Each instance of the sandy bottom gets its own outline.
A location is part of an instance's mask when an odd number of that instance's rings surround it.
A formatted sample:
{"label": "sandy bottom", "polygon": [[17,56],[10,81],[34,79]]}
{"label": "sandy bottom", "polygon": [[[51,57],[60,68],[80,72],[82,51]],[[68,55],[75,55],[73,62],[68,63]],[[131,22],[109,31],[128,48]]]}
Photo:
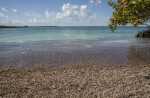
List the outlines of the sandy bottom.
{"label": "sandy bottom", "polygon": [[51,69],[52,70],[46,70],[42,68],[36,68],[23,70],[5,69],[0,69],[0,97],[32,97],[30,98],[37,97],[42,97],[63,98],[69,97],[74,98],[95,98],[99,97],[104,98],[104,97],[111,98],[115,97],[116,98],[126,98],[131,97],[131,98],[135,97],[144,98],[149,98],[150,96],[150,65],[132,66],[100,66],[96,66],[85,64],[79,64],[81,65],[76,65],[68,67]]}

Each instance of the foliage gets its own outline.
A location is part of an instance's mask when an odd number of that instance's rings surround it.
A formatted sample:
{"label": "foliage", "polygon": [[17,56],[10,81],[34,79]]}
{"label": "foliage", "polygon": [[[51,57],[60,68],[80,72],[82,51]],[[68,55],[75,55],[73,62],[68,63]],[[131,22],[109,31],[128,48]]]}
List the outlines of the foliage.
{"label": "foliage", "polygon": [[17,26],[6,26],[0,25],[0,28],[17,28]]}
{"label": "foliage", "polygon": [[124,26],[128,24],[128,23],[132,23],[131,24],[136,27],[139,25],[145,25],[149,26],[145,23],[150,22],[150,0],[117,0],[117,2],[114,2],[111,0],[107,3],[116,11],[113,12],[113,16],[114,17],[110,18],[110,22],[109,26],[112,32],[113,31],[116,29],[117,25],[121,25]]}

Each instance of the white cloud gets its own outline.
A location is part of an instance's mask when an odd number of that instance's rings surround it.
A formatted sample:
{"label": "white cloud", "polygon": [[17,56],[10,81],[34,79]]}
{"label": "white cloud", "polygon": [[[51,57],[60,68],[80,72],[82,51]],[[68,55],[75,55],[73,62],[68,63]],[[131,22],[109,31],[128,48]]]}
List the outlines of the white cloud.
{"label": "white cloud", "polygon": [[81,17],[88,17],[90,15],[90,11],[91,10],[87,9],[87,5],[81,5],[80,9],[80,13]]}
{"label": "white cloud", "polygon": [[36,23],[37,21],[37,19],[35,18],[28,21],[31,22]]}
{"label": "white cloud", "polygon": [[22,20],[13,19],[10,23],[14,25],[23,24],[26,22]]}
{"label": "white cloud", "polygon": [[104,17],[105,21],[107,21],[107,23],[110,19],[110,17]]}
{"label": "white cloud", "polygon": [[35,23],[43,23],[47,22],[47,20],[34,18],[29,20],[28,21],[28,22]]}
{"label": "white cloud", "polygon": [[65,4],[63,4],[62,8],[62,12],[56,12],[58,13],[51,12],[51,13],[46,10],[45,13],[46,17],[50,19],[50,20],[61,21],[75,23],[79,22],[78,23],[82,22],[82,23],[84,22],[91,21],[91,20],[96,18],[97,17],[96,14],[92,15],[90,15],[90,9],[87,8],[89,7],[85,4],[86,5],[77,6],[79,5],[72,5],[69,3]]}
{"label": "white cloud", "polygon": [[96,19],[97,17],[96,13],[95,15],[94,13],[92,17],[91,15],[91,18]]}
{"label": "white cloud", "polygon": [[10,18],[2,13],[0,13],[0,17],[5,18]]}
{"label": "white cloud", "polygon": [[4,14],[2,13],[0,13],[0,17],[4,17]]}
{"label": "white cloud", "polygon": [[[96,14],[91,14],[90,9],[86,4],[82,5],[73,5],[69,3],[67,3],[62,5],[61,11],[57,12],[53,12],[48,10],[45,10],[45,16],[43,16],[34,12],[26,13],[25,14],[25,15],[27,19],[25,20],[11,19],[7,16],[2,13],[0,13],[0,17],[3,17],[1,18],[0,19],[0,24],[13,25],[13,24],[16,25],[53,25],[68,26],[68,25],[72,26],[79,25],[77,26],[90,25],[98,25],[103,23],[103,21],[106,23],[103,18],[103,20],[102,22],[99,20]],[[96,4],[96,0],[95,0],[91,0],[91,4],[93,1],[94,5]],[[13,12],[17,12],[17,11],[15,8],[14,10],[12,9]],[[1,21],[2,20],[4,21]]]}
{"label": "white cloud", "polygon": [[50,17],[50,14],[47,10],[45,11],[46,17]]}
{"label": "white cloud", "polygon": [[94,2],[94,0],[89,0],[89,1],[92,5]]}
{"label": "white cloud", "polygon": [[19,12],[15,9],[12,9],[12,11],[16,13],[17,12]]}
{"label": "white cloud", "polygon": [[62,19],[63,18],[63,14],[59,12],[56,14],[56,19]]}
{"label": "white cloud", "polygon": [[29,12],[25,13],[26,16],[34,18],[41,18],[41,15],[38,14],[33,12],[31,13],[27,13]]}
{"label": "white cloud", "polygon": [[[48,20],[47,20],[43,18],[42,17],[42,16],[38,14],[33,12],[31,13],[28,13],[28,12],[24,14],[30,18],[26,21],[32,25],[36,25],[37,22],[40,26],[40,23],[47,23]],[[49,14],[46,10],[45,13],[47,16],[45,17],[49,17]]]}
{"label": "white cloud", "polygon": [[79,9],[78,5],[72,5],[69,3],[65,4],[63,4],[62,9],[63,15],[65,16],[69,16],[74,15],[72,14],[76,12],[74,12],[78,7]]}
{"label": "white cloud", "polygon": [[49,18],[54,18],[55,16],[55,12],[53,12],[49,13],[47,9],[45,12],[46,17],[48,18],[51,17]]}
{"label": "white cloud", "polygon": [[9,19],[10,18],[2,13],[0,13],[0,23],[1,25],[6,24],[8,23]]}
{"label": "white cloud", "polygon": [[103,22],[104,22],[108,25],[110,22],[110,17],[105,17],[103,18]]}
{"label": "white cloud", "polygon": [[25,13],[26,16],[30,16],[30,13]]}
{"label": "white cloud", "polygon": [[97,5],[101,5],[101,0],[89,0],[89,3],[93,5],[93,4],[97,6]]}
{"label": "white cloud", "polygon": [[8,12],[8,10],[3,7],[1,7],[1,10],[5,12]]}
{"label": "white cloud", "polygon": [[101,0],[96,0],[96,3],[94,4],[99,5],[101,4]]}

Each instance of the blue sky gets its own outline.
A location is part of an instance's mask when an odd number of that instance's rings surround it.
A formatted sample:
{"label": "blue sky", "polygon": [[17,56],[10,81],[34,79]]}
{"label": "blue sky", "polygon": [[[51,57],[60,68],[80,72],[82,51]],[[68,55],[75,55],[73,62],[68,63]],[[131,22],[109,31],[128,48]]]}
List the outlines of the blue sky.
{"label": "blue sky", "polygon": [[64,26],[104,26],[108,24],[109,23],[108,19],[112,16],[113,9],[106,3],[110,0],[0,0],[0,25],[19,25],[17,26],[27,25],[31,26],[32,25],[38,26],[39,25],[45,26],[49,25]]}

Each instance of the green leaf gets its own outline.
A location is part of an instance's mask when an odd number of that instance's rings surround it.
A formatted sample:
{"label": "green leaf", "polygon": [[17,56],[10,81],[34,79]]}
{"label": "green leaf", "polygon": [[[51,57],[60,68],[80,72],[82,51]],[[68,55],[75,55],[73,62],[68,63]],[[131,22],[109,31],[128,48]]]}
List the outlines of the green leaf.
{"label": "green leaf", "polygon": [[138,2],[132,1],[132,4],[136,4]]}
{"label": "green leaf", "polygon": [[117,2],[112,2],[114,1],[110,0],[111,1],[107,3],[111,6],[112,6],[113,10],[114,9],[116,10],[114,11],[112,16],[114,16],[110,19],[110,23],[109,26],[111,30],[112,31],[116,29],[117,25],[117,24],[122,25],[127,25],[125,24],[130,23],[135,26],[136,26],[144,24],[148,22],[150,22],[150,0],[117,0]]}

